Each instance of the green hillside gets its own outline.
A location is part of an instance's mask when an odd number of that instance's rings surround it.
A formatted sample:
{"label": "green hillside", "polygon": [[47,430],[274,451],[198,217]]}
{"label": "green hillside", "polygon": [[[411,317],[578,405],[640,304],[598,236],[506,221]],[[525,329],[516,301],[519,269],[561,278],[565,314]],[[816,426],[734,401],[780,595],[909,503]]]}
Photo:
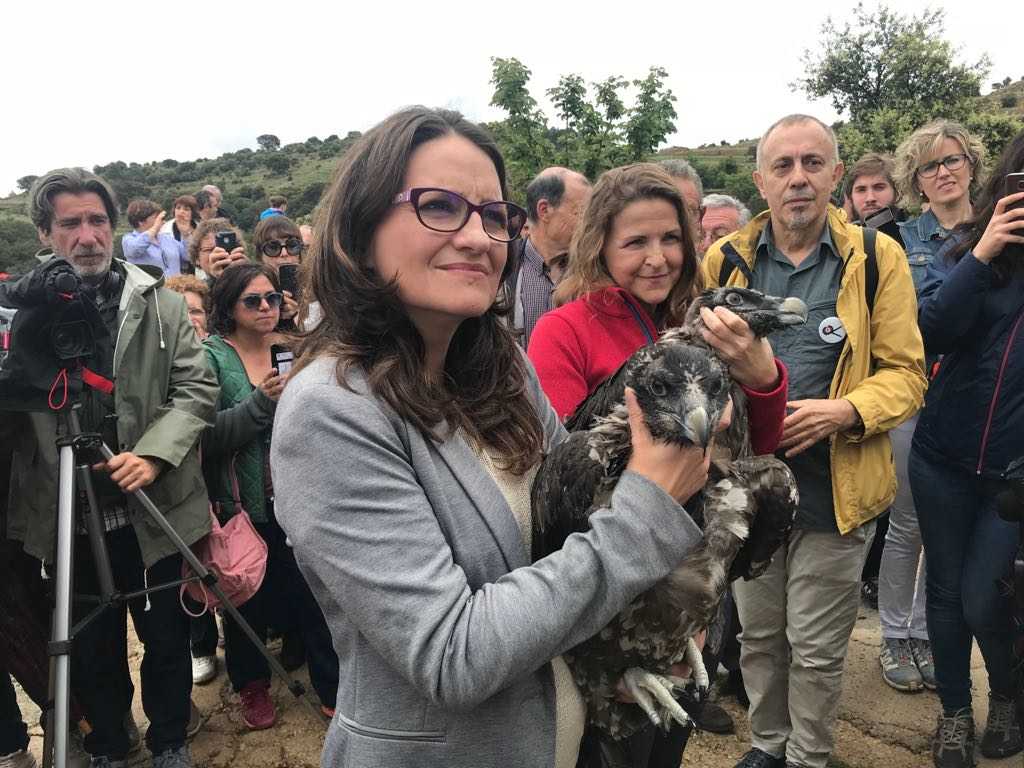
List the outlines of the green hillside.
{"label": "green hillside", "polygon": [[[173,199],[180,194],[195,193],[204,184],[214,183],[224,191],[224,203],[244,230],[251,231],[271,194],[281,194],[289,198],[289,216],[300,218],[311,215],[345,150],[361,134],[352,131],[343,138],[333,135],[321,140],[316,137],[277,148],[271,143],[261,150],[243,149],[212,158],[181,161],[168,159],[141,164],[116,162],[94,168],[112,184],[123,206],[138,196],[150,198],[170,209]],[[654,158],[685,158],[694,164],[702,178],[707,192],[724,192],[742,199],[755,213],[765,207],[751,179],[756,139],[748,139],[732,144],[709,144],[694,148],[671,147],[660,150]],[[16,272],[28,265],[38,245],[34,230],[25,213],[27,196],[25,192],[0,199],[0,271]],[[1024,123],[1024,80],[1003,83],[977,100],[977,113],[1007,116]],[[983,137],[994,155],[1008,136]],[[46,169],[24,169],[38,174]]]}

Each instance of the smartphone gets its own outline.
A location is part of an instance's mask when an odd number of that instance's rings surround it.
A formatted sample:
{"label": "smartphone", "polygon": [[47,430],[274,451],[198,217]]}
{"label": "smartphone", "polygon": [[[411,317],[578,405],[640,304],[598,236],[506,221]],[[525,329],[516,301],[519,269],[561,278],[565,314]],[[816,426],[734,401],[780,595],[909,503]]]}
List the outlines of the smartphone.
{"label": "smartphone", "polygon": [[278,274],[282,291],[288,291],[297,302],[300,298],[299,289],[299,278],[298,274],[299,268],[299,264],[294,264],[286,263],[279,266]]}
{"label": "smartphone", "polygon": [[[1024,173],[1012,173],[1006,175],[1004,196],[1016,194],[1024,191]],[[1007,210],[1011,210],[1020,208],[1024,208],[1024,200],[1020,200],[1010,205]],[[1013,232],[1018,235],[1024,235],[1024,229],[1017,229]]]}
{"label": "smartphone", "polygon": [[289,373],[293,363],[294,357],[292,351],[282,345],[275,344],[271,346],[271,359],[272,367],[276,369],[279,375],[284,375]]}
{"label": "smartphone", "polygon": [[215,246],[221,248],[230,253],[238,246],[237,235],[232,231],[220,231],[215,234]]}

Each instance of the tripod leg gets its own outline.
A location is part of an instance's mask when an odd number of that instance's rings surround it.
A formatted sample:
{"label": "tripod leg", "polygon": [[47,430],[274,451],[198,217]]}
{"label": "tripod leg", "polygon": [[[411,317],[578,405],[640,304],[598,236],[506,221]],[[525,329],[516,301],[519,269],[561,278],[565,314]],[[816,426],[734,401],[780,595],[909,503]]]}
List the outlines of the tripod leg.
{"label": "tripod leg", "polygon": [[101,604],[108,604],[116,593],[107,545],[105,531],[91,476],[91,468],[87,462],[81,462],[76,466],[77,481],[84,490],[88,501],[87,510],[84,518],[98,580]]}
{"label": "tripod leg", "polygon": [[47,716],[48,729],[53,746],[53,765],[57,768],[66,768],[68,744],[70,691],[70,668],[69,641],[72,610],[71,601],[74,536],[74,509],[75,503],[74,452],[70,444],[59,448],[59,461],[58,518],[55,587],[56,598],[54,611],[51,650],[51,670],[53,710]]}

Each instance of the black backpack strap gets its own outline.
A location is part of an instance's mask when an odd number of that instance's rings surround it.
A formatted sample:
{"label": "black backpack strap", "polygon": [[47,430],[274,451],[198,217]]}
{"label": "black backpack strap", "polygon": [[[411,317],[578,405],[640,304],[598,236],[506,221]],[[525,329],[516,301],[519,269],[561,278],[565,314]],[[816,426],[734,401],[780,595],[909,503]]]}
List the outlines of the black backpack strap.
{"label": "black backpack strap", "polygon": [[879,280],[879,273],[876,252],[876,242],[877,230],[866,226],[863,230],[864,248],[866,256],[865,267],[865,299],[870,317],[873,311]]}
{"label": "black backpack strap", "polygon": [[735,269],[739,269],[745,277],[749,286],[753,280],[753,273],[731,243],[727,242],[722,245],[721,249],[724,257],[721,266],[718,282],[719,286],[725,286],[731,275]]}

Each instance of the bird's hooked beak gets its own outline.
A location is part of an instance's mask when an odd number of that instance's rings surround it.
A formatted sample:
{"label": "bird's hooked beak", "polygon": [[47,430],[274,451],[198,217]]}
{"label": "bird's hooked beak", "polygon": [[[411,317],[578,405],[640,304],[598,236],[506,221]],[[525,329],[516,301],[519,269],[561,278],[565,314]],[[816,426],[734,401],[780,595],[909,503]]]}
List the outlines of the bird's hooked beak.
{"label": "bird's hooked beak", "polygon": [[691,408],[687,408],[683,417],[683,430],[686,437],[697,447],[706,448],[710,441],[714,426],[706,407],[701,405]]}
{"label": "bird's hooked beak", "polygon": [[806,305],[801,299],[794,297],[787,297],[779,304],[778,322],[784,326],[796,325],[805,323],[808,315],[808,310]]}

